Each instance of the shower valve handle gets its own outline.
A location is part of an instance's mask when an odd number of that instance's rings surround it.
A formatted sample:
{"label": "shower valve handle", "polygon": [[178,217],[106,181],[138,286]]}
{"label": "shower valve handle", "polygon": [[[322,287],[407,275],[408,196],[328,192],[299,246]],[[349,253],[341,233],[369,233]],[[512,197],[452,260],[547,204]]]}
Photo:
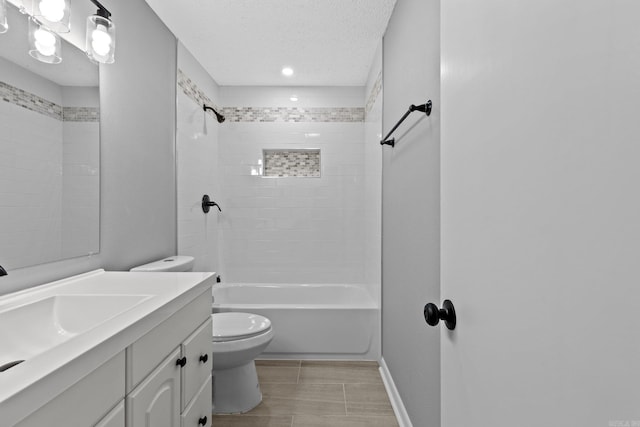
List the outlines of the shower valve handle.
{"label": "shower valve handle", "polygon": [[202,209],[204,213],[208,213],[210,211],[210,207],[214,206],[217,207],[220,212],[222,212],[221,208],[220,207],[215,201],[211,201],[210,197],[206,194],[202,197]]}

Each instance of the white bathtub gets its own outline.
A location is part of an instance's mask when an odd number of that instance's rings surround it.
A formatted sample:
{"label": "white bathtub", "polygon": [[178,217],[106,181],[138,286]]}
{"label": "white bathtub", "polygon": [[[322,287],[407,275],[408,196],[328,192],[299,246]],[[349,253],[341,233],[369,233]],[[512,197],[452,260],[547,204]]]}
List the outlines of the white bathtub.
{"label": "white bathtub", "polygon": [[376,303],[365,289],[352,285],[243,284],[216,284],[213,288],[213,312],[248,312],[262,315],[270,319],[275,333],[274,338],[261,357],[270,358],[298,358],[367,359],[376,360],[379,356],[379,310]]}

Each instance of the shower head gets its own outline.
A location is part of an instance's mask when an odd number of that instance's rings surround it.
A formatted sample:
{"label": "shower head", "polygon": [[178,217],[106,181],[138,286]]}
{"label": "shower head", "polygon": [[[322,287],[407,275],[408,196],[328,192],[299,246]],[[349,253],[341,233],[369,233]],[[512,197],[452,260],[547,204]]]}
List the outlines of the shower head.
{"label": "shower head", "polygon": [[225,121],[225,117],[221,114],[219,113],[213,108],[204,104],[203,105],[203,109],[206,113],[207,110],[211,110],[216,116],[217,120],[219,123],[223,123]]}

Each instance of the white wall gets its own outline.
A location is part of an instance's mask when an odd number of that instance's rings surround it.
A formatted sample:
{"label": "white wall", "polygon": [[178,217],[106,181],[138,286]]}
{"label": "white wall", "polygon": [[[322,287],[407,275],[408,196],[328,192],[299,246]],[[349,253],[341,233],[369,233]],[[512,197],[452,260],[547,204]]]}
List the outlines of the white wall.
{"label": "white wall", "polygon": [[[173,35],[142,0],[131,0],[124,2],[114,2],[108,6],[118,27],[116,63],[100,67],[101,103],[101,253],[97,255],[9,271],[9,275],[0,278],[0,293],[5,293],[101,267],[114,270],[127,269],[133,266],[174,254],[176,250],[175,137],[176,61],[176,41]],[[76,30],[78,39],[84,40],[84,25],[75,25]],[[82,10],[86,2],[80,0],[81,6],[74,10]]]}
{"label": "white wall", "polygon": [[439,189],[440,125],[439,0],[398,0],[384,37],[383,56],[384,98],[383,121],[385,135],[407,110],[410,104],[419,104],[431,99],[434,107],[430,118],[414,111],[396,131],[396,147],[383,147],[382,268],[382,354],[414,426],[425,427],[440,426],[440,371],[439,328],[428,327],[423,318],[423,307],[428,302],[440,303],[439,262],[440,241]]}
{"label": "white wall", "polygon": [[[364,203],[364,122],[263,122],[253,121],[233,122],[229,120],[220,126],[221,206],[222,247],[221,251],[223,280],[229,282],[330,283],[365,283],[365,216],[369,214]],[[221,87],[224,107],[362,107],[364,96],[362,88]],[[269,178],[252,175],[262,157],[262,149],[321,148],[321,178]],[[294,93],[300,98],[296,104],[288,99]]]}
{"label": "white wall", "polygon": [[[209,111],[206,115],[199,97],[197,101],[186,95],[182,88],[177,87],[177,138],[176,142],[177,168],[178,238],[177,242],[179,255],[189,255],[195,258],[194,271],[219,271],[218,249],[219,245],[218,221],[220,214],[214,206],[207,215],[201,208],[202,195],[207,194],[215,201],[221,198],[218,178],[219,124]],[[179,42],[178,49],[178,68],[191,80],[193,85],[215,103],[219,101],[219,91],[218,86],[186,48]]]}

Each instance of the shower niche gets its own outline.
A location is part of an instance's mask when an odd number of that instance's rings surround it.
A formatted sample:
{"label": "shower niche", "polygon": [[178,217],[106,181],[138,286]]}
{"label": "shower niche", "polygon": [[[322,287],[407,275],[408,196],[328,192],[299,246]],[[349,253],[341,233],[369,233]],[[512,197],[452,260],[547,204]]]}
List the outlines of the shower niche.
{"label": "shower niche", "polygon": [[321,163],[320,165],[321,156],[320,149],[263,149],[263,176],[268,177],[321,177]]}

